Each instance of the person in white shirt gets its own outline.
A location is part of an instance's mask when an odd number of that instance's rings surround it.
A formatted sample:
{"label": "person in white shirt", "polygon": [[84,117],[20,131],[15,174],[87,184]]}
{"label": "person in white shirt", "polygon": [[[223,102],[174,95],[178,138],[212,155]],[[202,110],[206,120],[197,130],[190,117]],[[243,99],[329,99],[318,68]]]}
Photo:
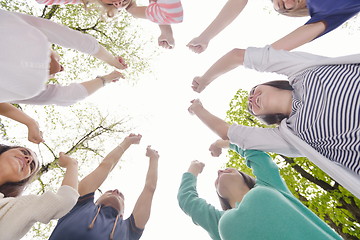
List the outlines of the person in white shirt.
{"label": "person in white shirt", "polygon": [[288,80],[274,81],[263,83],[256,86],[250,91],[248,107],[250,112],[258,118],[268,124],[278,124],[277,128],[265,128],[251,127],[235,124],[231,125],[209,113],[198,100],[194,101],[189,110],[197,116],[223,139],[228,139],[243,149],[254,149],[282,154],[291,157],[305,156],[340,184],[359,198],[360,194],[360,131],[359,127],[360,105],[360,54],[333,58],[315,55],[303,52],[290,52],[282,50],[276,50],[269,46],[262,48],[233,49],[218,60],[202,76],[193,78],[192,87],[194,91],[201,92],[212,82],[223,74],[241,65],[262,72],[273,72],[287,76]]}
{"label": "person in white shirt", "polygon": [[77,191],[78,185],[78,166],[76,160],[60,152],[59,162],[59,166],[67,168],[61,186],[57,192],[48,191],[41,195],[21,195],[25,188],[35,177],[40,168],[40,164],[34,152],[27,148],[18,146],[14,146],[0,145],[0,239],[5,240],[14,240],[19,239],[27,233],[34,223],[38,222],[47,223],[53,219],[57,219],[65,215],[75,205],[79,195]]}
{"label": "person in white shirt", "polygon": [[54,104],[64,106],[71,105],[85,98],[110,82],[118,81],[119,78],[124,78],[120,72],[115,71],[102,77],[98,77],[92,80],[81,83],[74,83],[67,86],[62,86],[58,84],[47,84],[49,77],[64,69],[59,63],[60,58],[55,52],[51,50],[51,44],[57,44],[67,48],[71,48],[92,55],[101,60],[118,69],[124,69],[128,66],[121,57],[115,57],[99,44],[95,38],[89,35],[71,29],[67,27],[48,20],[24,14],[0,10],[0,72],[2,73],[0,77],[0,114],[25,124],[29,129],[29,140],[35,143],[43,141],[40,131],[35,121],[31,119],[20,111],[13,108],[9,103],[40,104],[38,105]]}

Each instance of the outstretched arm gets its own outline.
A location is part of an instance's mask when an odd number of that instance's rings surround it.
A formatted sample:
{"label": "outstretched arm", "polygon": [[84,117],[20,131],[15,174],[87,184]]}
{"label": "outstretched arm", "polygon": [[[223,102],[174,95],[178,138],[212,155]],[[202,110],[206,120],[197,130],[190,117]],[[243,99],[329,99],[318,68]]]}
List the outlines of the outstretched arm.
{"label": "outstretched arm", "polygon": [[40,142],[44,142],[44,140],[42,137],[42,133],[40,130],[37,122],[29,116],[20,110],[9,103],[0,103],[0,115],[2,115],[18,122],[23,124],[27,126],[28,130],[28,140],[34,143],[39,144]]}
{"label": "outstretched arm", "polygon": [[122,143],[112,150],[103,160],[96,169],[79,182],[79,194],[82,196],[92,192],[96,191],[106,179],[109,174],[116,165],[125,151],[133,144],[138,144],[140,141],[142,136],[140,135],[131,134],[125,138]]}
{"label": "outstretched arm", "polygon": [[194,114],[207,126],[220,137],[225,140],[229,140],[228,139],[227,133],[229,128],[229,124],[223,120],[212,114],[204,108],[202,104],[199,99],[196,99],[191,101],[191,105],[188,109],[188,111],[192,114]]}
{"label": "outstretched arm", "polygon": [[132,213],[134,217],[136,226],[142,229],[144,228],[150,216],[152,201],[154,193],[156,189],[158,174],[158,163],[159,155],[157,151],[152,149],[148,145],[146,152],[146,156],[149,157],[149,165],[144,188],[137,201],[135,205]]}
{"label": "outstretched arm", "polygon": [[213,38],[228,26],[242,11],[246,5],[248,1],[246,0],[228,0],[220,12],[210,25],[197,37],[190,41],[187,45],[189,49],[196,53],[200,53],[205,51],[211,39]]}
{"label": "outstretched arm", "polygon": [[17,100],[16,103],[21,103],[37,105],[46,105],[53,104],[63,106],[68,106],[76,103],[84,99],[106,85],[106,84],[111,82],[115,82],[124,77],[120,72],[114,71],[109,74],[84,82],[80,83],[73,83],[67,86],[63,86],[58,84],[50,84],[46,85],[46,89],[40,93],[36,96],[28,99],[21,100]]}
{"label": "outstretched arm", "polygon": [[99,77],[96,78],[92,80],[80,83],[86,88],[86,89],[89,95],[90,95],[106,85],[107,84],[113,82],[117,82],[119,79],[120,78],[124,79],[124,77],[121,72],[115,71],[114,71],[109,74]]}
{"label": "outstretched arm", "polygon": [[75,189],[76,190],[78,190],[78,165],[77,160],[74,159],[62,152],[60,152],[60,154],[58,162],[60,166],[66,168],[66,171],[61,185],[63,186],[66,185],[71,187]]}
{"label": "outstretched arm", "polygon": [[195,77],[192,83],[192,87],[194,91],[199,92],[199,93],[205,89],[210,83],[223,74],[226,73],[243,64],[244,61],[245,51],[244,49],[233,49],[222,57],[217,61],[207,70],[203,76],[199,77]]}
{"label": "outstretched arm", "polygon": [[314,22],[316,23],[307,24],[300,27],[295,30],[289,34],[275,42],[271,45],[274,49],[283,50],[288,50],[288,51],[292,50],[309,42],[313,40],[324,32],[326,28],[325,24],[322,22]]}

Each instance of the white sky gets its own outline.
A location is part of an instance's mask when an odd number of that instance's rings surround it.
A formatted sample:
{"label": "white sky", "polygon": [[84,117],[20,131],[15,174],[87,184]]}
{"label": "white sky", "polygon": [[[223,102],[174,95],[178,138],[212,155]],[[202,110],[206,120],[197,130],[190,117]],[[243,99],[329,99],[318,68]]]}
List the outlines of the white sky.
{"label": "white sky", "polygon": [[[220,57],[235,47],[244,48],[251,46],[261,47],[273,42],[306,22],[307,18],[297,19],[278,15],[272,8],[270,0],[259,0],[249,1],[248,5],[241,15],[224,31],[213,40],[206,51],[199,55],[191,52],[185,45],[193,38],[199,35],[214,18],[226,1],[202,0],[191,1],[183,0],[184,22],[173,26],[176,43],[175,50],[163,50],[159,57],[152,63],[154,74],[142,77],[135,86],[131,86],[126,81],[115,84],[100,91],[86,100],[110,110],[124,109],[124,115],[128,114],[134,118],[134,125],[138,126],[133,132],[143,134],[141,145],[131,147],[122,158],[121,168],[116,168],[103,186],[104,190],[117,188],[125,194],[125,218],[131,213],[135,202],[143,187],[149,159],[145,156],[146,145],[151,145],[160,153],[158,186],[155,194],[151,216],[141,239],[145,240],[164,239],[180,240],[187,239],[211,239],[205,231],[192,223],[191,219],[182,212],[178,205],[176,197],[182,174],[186,171],[191,161],[195,159],[204,162],[206,166],[198,181],[198,189],[200,196],[208,200],[208,202],[220,208],[215,191],[214,182],[218,171],[227,161],[226,154],[219,158],[212,158],[207,149],[218,137],[205,127],[198,119],[187,112],[190,100],[200,98],[205,106],[213,113],[224,119],[231,99],[240,87],[246,90],[260,82],[285,78],[268,74],[261,74],[241,67],[218,79],[199,95],[190,88],[193,77],[202,74]],[[359,52],[359,34],[352,30],[341,28],[297,50],[306,51],[322,55],[333,56],[345,55]],[[142,26],[154,32],[156,40],[158,33],[157,26],[144,20],[139,20]],[[110,142],[109,149],[116,143]],[[108,107],[108,102],[114,103]],[[100,101],[106,98],[106,102]]]}

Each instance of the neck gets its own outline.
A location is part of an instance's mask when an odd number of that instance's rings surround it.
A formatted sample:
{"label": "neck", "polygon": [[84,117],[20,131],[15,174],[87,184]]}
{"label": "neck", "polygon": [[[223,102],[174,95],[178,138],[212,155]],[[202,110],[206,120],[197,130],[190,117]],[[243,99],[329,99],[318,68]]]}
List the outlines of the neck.
{"label": "neck", "polygon": [[229,196],[228,200],[231,207],[234,208],[236,207],[236,203],[239,202],[241,202],[244,197],[249,191],[249,189],[245,189],[241,190],[240,189],[236,192],[232,192],[231,196]]}
{"label": "neck", "polygon": [[292,108],[292,91],[282,91],[280,92],[279,93],[279,103],[286,103],[284,104],[278,104],[279,110],[276,112],[284,114],[289,116],[291,114]]}

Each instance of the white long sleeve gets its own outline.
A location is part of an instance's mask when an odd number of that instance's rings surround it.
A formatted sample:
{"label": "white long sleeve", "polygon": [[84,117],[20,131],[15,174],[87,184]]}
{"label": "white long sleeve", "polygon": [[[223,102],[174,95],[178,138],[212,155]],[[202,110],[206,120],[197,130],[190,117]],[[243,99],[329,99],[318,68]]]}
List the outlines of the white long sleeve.
{"label": "white long sleeve", "polygon": [[49,77],[50,49],[51,43],[59,44],[64,47],[76,49],[85,53],[94,54],[98,52],[100,46],[95,38],[71,29],[48,20],[28,15],[0,10],[0,73],[0,102],[12,102],[31,98],[46,90],[46,83]]}
{"label": "white long sleeve", "polygon": [[244,67],[250,68],[262,72],[273,72],[281,74],[288,76],[290,81],[293,79],[291,77],[307,69],[312,67],[324,65],[341,64],[345,64],[360,63],[360,54],[356,54],[347,56],[337,57],[333,58],[316,55],[304,52],[291,52],[283,50],[274,50],[271,46],[267,46],[263,48],[257,48],[253,47],[247,48],[245,52],[244,63]]}
{"label": "white long sleeve", "polygon": [[41,195],[27,195],[14,198],[11,197],[7,198],[3,198],[3,194],[0,193],[0,239],[5,240],[15,240],[19,239],[27,233],[33,225],[34,223],[38,222],[47,223],[51,220],[60,218],[69,212],[75,205],[79,196],[78,192],[71,187],[65,185],[60,187],[57,193],[49,191]]}
{"label": "white long sleeve", "polygon": [[78,83],[74,83],[67,86],[63,86],[56,84],[50,84],[46,85],[46,89],[36,96],[28,99],[20,100],[14,102],[19,103],[37,105],[51,105],[51,104],[63,106],[69,106],[85,98],[89,95],[86,89],[82,84]]}
{"label": "white long sleeve", "polygon": [[267,152],[272,152],[285,155],[291,157],[298,157],[304,155],[294,147],[291,143],[286,141],[283,137],[278,127],[276,128],[264,128],[244,126],[236,124],[230,126],[228,131],[228,135],[230,142],[235,144],[243,149],[250,149],[261,150]]}
{"label": "white long sleeve", "polygon": [[29,15],[18,13],[13,12],[14,15],[21,19],[29,25],[29,27],[33,27],[37,30],[44,34],[49,42],[68,48],[74,49],[91,55],[96,54],[99,50],[100,46],[97,40],[93,36],[79,32],[68,27],[54,22],[50,20],[37,17]]}

